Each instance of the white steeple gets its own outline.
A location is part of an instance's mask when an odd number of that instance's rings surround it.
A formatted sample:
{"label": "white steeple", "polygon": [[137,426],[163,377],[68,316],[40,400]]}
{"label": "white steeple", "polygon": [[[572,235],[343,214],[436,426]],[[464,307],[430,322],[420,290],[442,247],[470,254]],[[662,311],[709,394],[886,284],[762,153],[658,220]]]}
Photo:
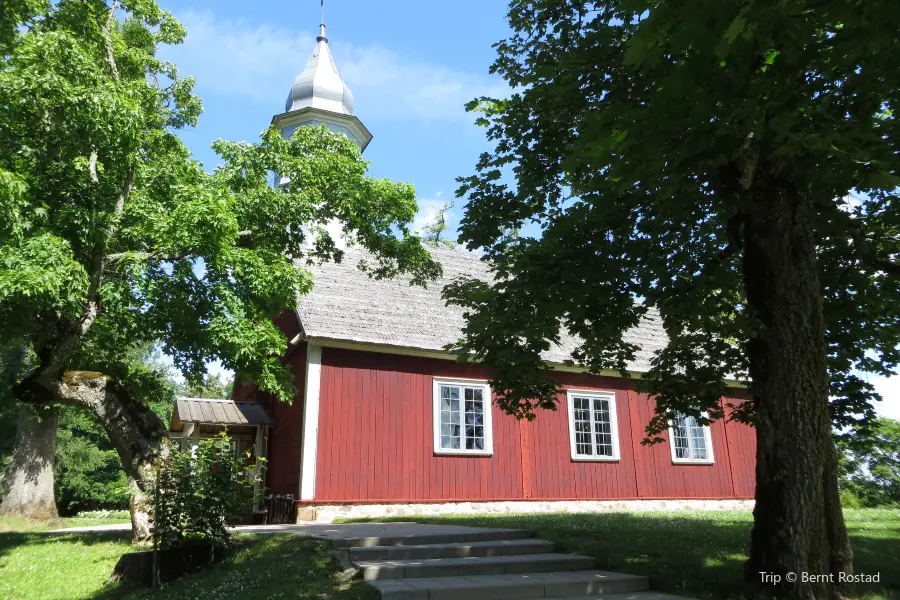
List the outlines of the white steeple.
{"label": "white steeple", "polygon": [[339,74],[328,45],[328,40],[325,34],[325,25],[321,24],[317,44],[304,71],[294,80],[285,108],[286,112],[310,107],[348,115],[353,115],[354,103],[352,93]]}
{"label": "white steeple", "polygon": [[364,150],[372,138],[371,134],[354,114],[354,101],[352,93],[339,74],[328,45],[324,21],[324,0],[323,1],[323,22],[320,26],[315,48],[304,70],[293,82],[285,107],[285,113],[275,116],[272,123],[288,138],[297,127],[305,125],[324,125],[330,129],[341,132],[354,141]]}

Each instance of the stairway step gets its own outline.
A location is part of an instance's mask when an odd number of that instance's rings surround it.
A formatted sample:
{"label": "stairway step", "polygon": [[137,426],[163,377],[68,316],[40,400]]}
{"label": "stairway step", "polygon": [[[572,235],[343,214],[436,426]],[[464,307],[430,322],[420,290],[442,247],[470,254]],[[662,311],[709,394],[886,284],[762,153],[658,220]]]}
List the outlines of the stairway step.
{"label": "stairway step", "polygon": [[465,528],[458,528],[463,531],[447,533],[395,535],[344,538],[331,540],[333,547],[342,549],[349,548],[384,546],[445,544],[454,543],[525,539],[534,537],[535,531],[525,529],[473,528],[469,531]]}
{"label": "stairway step", "polygon": [[586,570],[596,568],[595,560],[591,557],[552,553],[522,555],[454,558],[416,559],[373,561],[360,561],[355,564],[362,571],[364,580],[371,581],[386,579],[421,578],[478,575],[500,575],[504,574]]}
{"label": "stairway step", "polygon": [[554,548],[554,543],[548,541],[535,538],[529,539],[514,539],[473,542],[462,542],[442,544],[431,544],[396,546],[379,546],[350,549],[350,561],[357,561],[447,558],[459,558],[481,556],[504,556],[524,554],[540,554],[552,552]]}
{"label": "stairway step", "polygon": [[[693,599],[681,596],[652,591],[639,591],[637,592],[611,594],[602,594],[602,600],[693,600]],[[596,596],[566,596],[568,597],[547,598],[543,600],[598,600]]]}
{"label": "stairway step", "polygon": [[493,575],[483,575],[377,580],[369,583],[378,590],[381,600],[458,600],[462,597],[466,600],[513,600],[535,598],[557,598],[569,596],[594,596],[638,592],[648,590],[647,577],[593,570],[588,571],[546,572]]}

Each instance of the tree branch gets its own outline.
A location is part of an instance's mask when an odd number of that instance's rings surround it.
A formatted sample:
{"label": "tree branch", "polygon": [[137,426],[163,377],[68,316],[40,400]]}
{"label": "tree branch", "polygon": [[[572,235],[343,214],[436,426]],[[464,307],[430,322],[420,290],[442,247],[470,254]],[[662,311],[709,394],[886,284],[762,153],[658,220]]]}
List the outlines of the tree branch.
{"label": "tree branch", "polygon": [[854,245],[855,253],[861,263],[873,270],[881,271],[891,276],[900,277],[900,264],[879,256],[877,251],[869,245],[861,228],[852,225],[850,229]]}
{"label": "tree branch", "polygon": [[188,252],[166,253],[140,252],[120,252],[107,255],[105,259],[107,263],[119,261],[131,256],[141,259],[151,261],[172,261],[184,259],[192,255]]}
{"label": "tree branch", "polygon": [[743,213],[739,213],[730,217],[726,225],[726,230],[728,241],[728,245],[718,254],[719,260],[724,261],[743,249],[743,235],[745,219]]}
{"label": "tree branch", "polygon": [[115,18],[115,12],[119,6],[117,2],[114,1],[108,12],[107,22],[105,27],[103,29],[103,35],[105,42],[105,46],[107,54],[107,60],[114,81],[119,82],[120,78],[114,56],[110,31],[113,22]]}

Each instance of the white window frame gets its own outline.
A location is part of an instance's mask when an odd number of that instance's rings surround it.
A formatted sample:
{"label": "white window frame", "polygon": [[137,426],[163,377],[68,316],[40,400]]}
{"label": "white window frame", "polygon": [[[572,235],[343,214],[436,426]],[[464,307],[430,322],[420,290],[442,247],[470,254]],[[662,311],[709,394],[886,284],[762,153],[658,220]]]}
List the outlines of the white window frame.
{"label": "white window frame", "polygon": [[[486,380],[481,380],[458,378],[433,378],[433,446],[435,455],[462,456],[491,456],[493,452],[492,417],[492,404],[491,389]],[[483,421],[484,435],[484,450],[462,448],[458,449],[446,449],[441,447],[440,396],[440,385],[455,385],[469,387],[481,387],[484,406],[484,417]],[[461,397],[460,402],[465,402]],[[462,422],[461,427],[466,426]]]}
{"label": "white window frame", "polygon": [[[674,429],[674,421],[670,419],[668,432],[672,462],[675,464],[697,464],[704,465],[714,464],[714,454],[711,433],[711,429],[709,425],[705,425],[701,426],[703,430],[705,442],[707,450],[707,459],[678,458],[676,452]],[[701,412],[704,418],[708,417],[707,412]]]}
{"label": "white window frame", "polygon": [[[616,406],[616,395],[614,391],[570,389],[567,392],[570,451],[572,461],[581,462],[614,462],[620,460],[619,427]],[[577,449],[575,423],[575,414],[574,401],[576,397],[580,398],[599,399],[608,400],[610,409],[610,420],[613,456],[586,455],[578,454]],[[592,434],[592,443],[596,450],[596,441]],[[593,406],[591,406],[590,414],[593,422]]]}

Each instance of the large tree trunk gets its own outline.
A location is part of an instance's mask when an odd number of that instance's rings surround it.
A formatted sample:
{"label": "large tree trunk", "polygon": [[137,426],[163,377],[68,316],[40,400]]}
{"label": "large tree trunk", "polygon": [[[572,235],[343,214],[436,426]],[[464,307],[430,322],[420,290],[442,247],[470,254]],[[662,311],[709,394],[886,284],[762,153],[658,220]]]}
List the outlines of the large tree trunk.
{"label": "large tree trunk", "polygon": [[0,510],[0,515],[25,518],[36,521],[49,522],[55,525],[60,522],[55,502],[54,487],[54,468],[58,419],[58,412],[53,409],[43,409],[23,404],[19,410],[15,447],[4,477],[4,494]]}
{"label": "large tree trunk", "polygon": [[[852,573],[852,555],[837,495],[837,460],[832,438],[828,399],[825,332],[820,286],[817,275],[810,200],[804,193],[775,186],[758,190],[744,207],[745,227],[744,279],[750,308],[761,323],[756,336],[751,339],[749,353],[753,395],[756,403],[757,461],[756,471],[757,483],[750,559],[745,574],[754,587],[756,598],[830,599],[850,591],[839,586],[839,572]],[[820,581],[804,581],[803,574],[826,576]]]}
{"label": "large tree trunk", "polygon": [[38,378],[28,378],[17,387],[25,399],[38,399],[49,394],[58,402],[74,404],[92,411],[100,421],[117,451],[129,481],[129,486],[132,493],[130,505],[133,541],[139,544],[146,544],[151,538],[149,511],[155,480],[152,468],[158,457],[168,451],[164,441],[167,435],[164,423],[149,407],[132,397],[125,388],[112,379],[100,373],[76,371],[64,373],[60,381],[45,381]]}

